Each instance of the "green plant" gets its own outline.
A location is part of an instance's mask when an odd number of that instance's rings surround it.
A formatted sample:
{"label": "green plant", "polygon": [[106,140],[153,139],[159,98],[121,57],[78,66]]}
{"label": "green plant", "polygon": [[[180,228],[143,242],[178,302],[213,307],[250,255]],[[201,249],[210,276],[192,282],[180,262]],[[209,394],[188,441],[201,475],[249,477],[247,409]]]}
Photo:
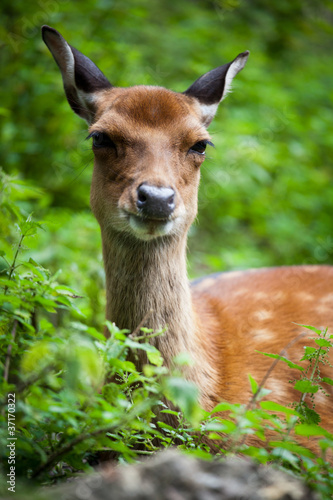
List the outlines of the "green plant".
{"label": "green plant", "polygon": [[[147,430],[154,432],[149,426],[151,409],[159,399],[158,378],[163,370],[158,352],[146,342],[141,343],[109,324],[111,336],[108,340],[93,327],[86,325],[80,311],[74,304],[78,297],[71,289],[57,282],[57,278],[29,257],[25,260],[26,241],[35,236],[42,226],[24,213],[13,194],[17,185],[24,191],[24,184],[2,174],[1,199],[2,224],[6,221],[8,229],[15,222],[16,231],[7,231],[9,242],[17,240],[12,249],[10,244],[1,252],[2,266],[0,277],[0,321],[1,355],[0,402],[1,408],[0,427],[1,456],[3,463],[2,474],[5,479],[8,438],[15,438],[15,471],[17,479],[26,477],[45,478],[54,479],[88,467],[82,460],[86,454],[106,447],[117,451],[128,460],[136,454],[131,449],[134,434]],[[152,363],[149,376],[138,373],[132,363],[126,361],[128,349],[143,349]],[[118,378],[118,383],[103,384],[105,378]]]}
{"label": "green plant", "polygon": [[[81,300],[77,293],[59,281],[59,272],[54,275],[31,257],[26,246],[44,226],[27,215],[30,197],[39,195],[32,186],[1,173],[1,222],[5,237],[1,251],[0,296],[0,336],[1,340],[0,391],[0,435],[3,487],[2,493],[7,492],[6,481],[10,457],[7,445],[15,436],[15,473],[18,486],[26,479],[49,484],[84,470],[103,454],[114,454],[120,462],[136,460],[140,455],[151,455],[160,449],[173,446],[207,460],[238,454],[246,455],[263,464],[274,463],[302,477],[327,499],[333,492],[333,470],[328,460],[333,448],[333,436],[320,426],[320,418],[311,402],[311,395],[320,390],[326,395],[325,386],[333,384],[332,379],[320,376],[321,363],[328,364],[327,357],[333,337],[313,327],[305,326],[316,333],[315,346],[307,347],[303,359],[305,367],[292,363],[281,354],[264,354],[274,359],[272,370],[277,362],[283,362],[300,373],[300,380],[294,381],[295,388],[301,392],[300,400],[284,406],[266,400],[269,392],[263,387],[271,369],[260,384],[249,376],[253,395],[247,405],[220,402],[211,413],[199,407],[197,388],[182,377],[182,365],[189,362],[186,356],[180,356],[175,361],[178,368],[169,374],[157,349],[148,343],[151,338],[165,333],[138,327],[134,333],[119,329],[107,321],[108,339],[85,317],[76,304]],[[295,436],[310,436],[319,439],[320,457],[295,441]],[[141,374],[134,365],[135,357],[143,355],[148,359]],[[250,442],[253,436],[259,441],[260,445]]]}

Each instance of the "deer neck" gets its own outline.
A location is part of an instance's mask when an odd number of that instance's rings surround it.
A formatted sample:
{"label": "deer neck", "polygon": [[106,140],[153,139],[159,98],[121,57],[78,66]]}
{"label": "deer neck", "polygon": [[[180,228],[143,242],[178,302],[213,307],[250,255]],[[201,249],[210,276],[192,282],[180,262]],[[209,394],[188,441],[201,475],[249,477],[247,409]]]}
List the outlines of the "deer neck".
{"label": "deer neck", "polygon": [[149,242],[133,239],[126,235],[114,234],[103,239],[103,250],[106,275],[107,307],[107,319],[114,322],[120,328],[126,328],[133,332],[139,326],[145,326],[156,330],[166,327],[166,333],[151,340],[161,352],[165,360],[170,360],[179,353],[186,351],[191,353],[191,346],[194,339],[195,329],[190,289],[187,276],[186,263],[186,236],[182,238],[158,238]]}

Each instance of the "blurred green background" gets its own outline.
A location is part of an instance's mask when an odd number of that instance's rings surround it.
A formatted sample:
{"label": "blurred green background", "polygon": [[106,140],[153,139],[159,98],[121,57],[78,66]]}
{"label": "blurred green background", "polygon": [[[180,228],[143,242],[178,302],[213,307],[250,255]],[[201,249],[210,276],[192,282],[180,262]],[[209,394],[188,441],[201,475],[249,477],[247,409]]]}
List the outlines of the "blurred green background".
{"label": "blurred green background", "polygon": [[201,74],[232,59],[240,52],[249,49],[251,53],[247,66],[235,80],[233,93],[225,100],[210,128],[216,150],[210,149],[202,170],[198,219],[191,230],[189,240],[189,271],[191,277],[222,270],[307,263],[333,263],[333,162],[332,113],[333,91],[333,3],[329,0],[248,0],[133,0],[95,1],[41,0],[32,2],[3,0],[1,6],[1,137],[0,164],[5,171],[28,181],[32,186],[30,197],[22,199],[21,204],[38,219],[47,221],[46,230],[32,243],[34,259],[53,270],[62,269],[61,280],[76,288],[86,299],[83,309],[94,324],[103,314],[103,275],[99,229],[89,210],[89,194],[93,157],[89,143],[84,140],[87,134],[86,123],[72,113],[63,93],[61,76],[53,59],[41,39],[40,26],[45,23],[58,29],[70,43],[92,59],[102,70],[114,85],[127,86],[138,84],[162,85],[182,92]]}

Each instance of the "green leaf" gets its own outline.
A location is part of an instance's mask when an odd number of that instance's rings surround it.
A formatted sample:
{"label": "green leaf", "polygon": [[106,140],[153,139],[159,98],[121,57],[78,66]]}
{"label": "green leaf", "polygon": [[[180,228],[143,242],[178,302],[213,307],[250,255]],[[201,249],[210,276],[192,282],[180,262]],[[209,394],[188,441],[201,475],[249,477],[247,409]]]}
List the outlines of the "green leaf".
{"label": "green leaf", "polygon": [[67,296],[72,296],[72,295],[76,296],[78,294],[72,288],[62,285],[58,285],[54,286],[54,290],[58,292],[60,294],[69,295]]}
{"label": "green leaf", "polygon": [[147,351],[147,356],[150,363],[156,366],[160,366],[159,367],[163,365],[163,358],[158,350],[153,346],[150,346],[154,348],[152,349]]}
{"label": "green leaf", "polygon": [[167,409],[163,410],[160,413],[170,414],[178,417],[179,416],[179,412]]}
{"label": "green leaf", "polygon": [[42,268],[36,267],[36,265],[31,263],[30,260],[31,260],[30,258],[29,262],[26,262],[23,264],[25,268],[29,269],[29,270],[43,282],[45,281],[46,277],[43,273],[41,269]]}
{"label": "green leaf", "polygon": [[183,352],[174,357],[173,361],[178,365],[181,366],[193,366],[194,364],[193,358],[191,357],[189,353],[185,352]]}
{"label": "green leaf", "polygon": [[294,323],[297,324],[299,326],[303,327],[312,331],[313,331],[319,335],[321,335],[322,331],[319,329],[309,325],[300,324]]}
{"label": "green leaf", "polygon": [[250,374],[248,374],[248,377],[251,385],[251,389],[253,394],[256,394],[258,390],[258,384]]}
{"label": "green leaf", "polygon": [[290,368],[299,370],[300,371],[304,371],[304,369],[303,367],[292,362],[283,356],[281,356],[277,354],[273,354],[260,351],[257,350],[255,351],[266,356],[274,359],[278,359],[283,362],[287,364]]}
{"label": "green leaf", "polygon": [[237,426],[236,425],[233,421],[225,419],[221,419],[219,423],[223,424],[223,429],[222,427],[221,432],[228,434],[235,432],[237,430]]}
{"label": "green leaf", "polygon": [[220,440],[220,441],[224,439],[224,436],[221,434],[216,433],[218,432],[209,432],[207,436],[209,440],[210,439],[213,440],[217,441],[215,440]]}
{"label": "green leaf", "polygon": [[317,348],[312,347],[308,346],[304,346],[305,353],[303,357],[302,356],[301,361],[306,360],[312,359],[316,354],[317,352]]}
{"label": "green leaf", "polygon": [[185,454],[192,456],[201,460],[210,461],[212,461],[214,457],[213,456],[213,455],[208,452],[201,449],[196,448],[189,450],[190,449],[186,449],[182,452]]}
{"label": "green leaf", "polygon": [[15,281],[0,277],[0,286],[5,288],[15,288],[17,287],[17,283]]}
{"label": "green leaf", "polygon": [[174,432],[176,432],[176,429],[171,426],[170,425],[165,423],[166,422],[158,421],[157,424],[160,428]]}
{"label": "green leaf", "polygon": [[29,374],[33,372],[38,372],[42,370],[45,366],[49,365],[51,366],[54,362],[54,358],[57,351],[57,347],[54,343],[47,340],[41,340],[40,342],[36,342],[24,355],[22,362],[22,369],[24,373]]}
{"label": "green leaf", "polygon": [[86,330],[89,335],[90,335],[94,338],[103,342],[106,340],[104,334],[100,332],[96,329],[92,327],[90,327]]}
{"label": "green leaf", "polygon": [[212,414],[220,412],[229,411],[235,411],[235,409],[240,407],[240,405],[226,402],[222,402],[218,404],[217,404],[214,409],[210,412]]}
{"label": "green leaf", "polygon": [[29,263],[33,264],[35,267],[38,267],[38,263],[32,258],[30,256],[29,261]]}
{"label": "green leaf", "polygon": [[208,422],[205,424],[203,430],[206,431],[224,432],[226,428],[225,422],[230,422],[226,420],[224,422],[222,419],[220,420],[216,420]]}
{"label": "green leaf", "polygon": [[322,436],[326,437],[333,438],[333,435],[323,428],[321,426],[313,424],[309,425],[310,424],[300,424],[296,425],[294,430],[297,435],[306,436],[306,437],[315,436]]}
{"label": "green leaf", "polygon": [[301,423],[310,424],[319,424],[320,420],[321,420],[320,416],[313,408],[309,408],[307,404],[304,401],[296,406],[296,410],[298,411],[300,417],[300,421]]}
{"label": "green leaf", "polygon": [[293,453],[313,458],[315,457],[314,453],[312,452],[308,449],[293,442],[287,441],[269,441],[269,446],[286,450],[288,450]]}
{"label": "green leaf", "polygon": [[317,392],[319,388],[318,385],[314,385],[308,380],[300,380],[295,383],[294,388],[299,391],[303,393],[315,393]]}
{"label": "green leaf", "polygon": [[322,382],[324,382],[330,385],[333,385],[333,379],[332,379],[328,377],[323,377],[322,380]]}
{"label": "green leaf", "polygon": [[125,455],[126,456],[132,457],[136,455],[135,454],[126,444],[121,441],[111,441],[110,439],[109,447],[113,450]]}
{"label": "green leaf", "polygon": [[314,339],[315,343],[321,347],[332,347],[332,343],[325,339]]}
{"label": "green leaf", "polygon": [[261,408],[267,411],[280,412],[287,414],[298,415],[297,411],[293,409],[279,404],[272,401],[261,401],[260,404]]}
{"label": "green leaf", "polygon": [[132,362],[124,360],[120,360],[116,358],[112,358],[109,362],[111,367],[119,369],[125,372],[135,372],[137,371],[135,366]]}
{"label": "green leaf", "polygon": [[42,306],[46,311],[51,313],[55,313],[58,306],[56,302],[50,299],[45,298],[40,296],[36,296],[35,298],[35,302],[36,302]]}
{"label": "green leaf", "polygon": [[198,414],[198,389],[195,384],[191,382],[179,377],[172,376],[167,378],[165,382],[167,396],[177,407],[178,405],[183,412],[188,419],[197,418]]}
{"label": "green leaf", "polygon": [[293,467],[298,467],[299,459],[298,457],[288,450],[280,446],[272,449],[271,455],[272,457],[279,458],[279,460],[282,460],[288,463]]}
{"label": "green leaf", "polygon": [[253,458],[261,463],[265,463],[270,459],[270,455],[268,451],[263,448],[258,448],[254,446],[250,446],[242,450],[242,454],[249,456]]}

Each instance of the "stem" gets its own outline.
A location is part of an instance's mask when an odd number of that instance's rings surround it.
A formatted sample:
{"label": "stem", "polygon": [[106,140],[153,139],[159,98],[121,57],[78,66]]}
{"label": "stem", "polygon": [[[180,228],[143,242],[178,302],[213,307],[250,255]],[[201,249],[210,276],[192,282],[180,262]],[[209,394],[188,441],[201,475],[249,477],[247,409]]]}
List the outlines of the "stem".
{"label": "stem", "polygon": [[[313,370],[311,375],[309,379],[308,380],[312,383],[314,376],[319,364],[319,357],[322,349],[321,345],[317,351],[317,354],[315,360]],[[301,405],[304,401],[308,393],[304,392],[301,397],[300,403]]]}
{"label": "stem", "polygon": [[136,337],[136,336],[140,331],[140,330],[145,324],[153,312],[153,311],[154,310],[150,309],[139,324],[135,329],[130,335],[131,337],[136,339],[137,340],[144,338],[146,337]]}
{"label": "stem", "polygon": [[[132,337],[137,341],[144,340],[148,340],[162,335],[165,332],[161,331],[158,331],[158,332],[146,335],[139,336],[135,337]],[[131,337],[134,335],[132,334],[128,335]]]}
{"label": "stem", "polygon": [[[20,251],[22,247],[22,243],[25,236],[25,234],[22,234],[19,241],[14,258],[12,264],[10,268],[9,277],[8,279],[11,280],[16,266],[16,261]],[[6,286],[4,290],[4,294],[6,295],[8,290],[8,286]]]}
{"label": "stem", "polygon": [[[20,382],[17,386],[15,390],[16,395],[18,395],[24,392],[24,391],[49,372],[50,372],[56,368],[54,365],[49,365],[35,375],[31,377],[26,381],[24,382]],[[5,406],[7,403],[4,397],[0,396],[0,407]]]}
{"label": "stem", "polygon": [[238,446],[242,446],[246,442],[247,436],[245,433],[239,442],[240,420],[243,416],[249,410],[254,406],[262,388],[263,388],[267,380],[275,368],[277,364],[281,359],[282,356],[286,354],[289,348],[307,334],[307,332],[304,332],[289,342],[279,353],[279,357],[275,359],[266,373],[258,387],[257,391],[253,395],[241,414],[243,415],[238,416],[238,420],[236,424],[236,429],[235,434],[238,433],[234,438],[230,438],[226,444],[226,448],[228,445],[228,450],[233,451],[237,445],[237,441],[239,441]]}
{"label": "stem", "polygon": [[139,450],[131,450],[135,453],[139,455],[149,455],[149,456],[154,454],[155,452],[155,451]]}
{"label": "stem", "polygon": [[67,444],[50,455],[47,461],[39,466],[32,475],[31,477],[35,478],[43,472],[50,466],[54,463],[53,462],[61,456],[67,453],[75,446],[86,439],[104,432],[114,432],[120,425],[112,425],[114,426],[105,427],[97,429],[95,431],[78,436]]}
{"label": "stem", "polygon": [[122,429],[135,417],[147,408],[147,402],[145,402],[140,406],[142,407],[138,406],[131,411],[127,414],[116,424],[96,429],[94,431],[85,433],[78,436],[56,451],[50,455],[46,462],[40,465],[33,473],[31,477],[34,478],[38,477],[41,473],[48,469],[59,457],[66,454],[72,450],[75,446],[85,440],[103,433],[112,433],[120,429]]}
{"label": "stem", "polygon": [[174,429],[173,436],[171,438],[170,442],[166,448],[170,448],[174,444],[176,437],[176,433],[179,433],[181,429],[183,426],[184,421],[184,417],[182,414],[181,417],[179,421],[179,423],[176,429]]}
{"label": "stem", "polygon": [[4,378],[5,382],[8,382],[10,364],[12,348],[13,343],[15,339],[18,321],[15,318],[13,325],[12,332],[11,330],[12,342],[8,345],[5,363],[4,374]]}
{"label": "stem", "polygon": [[305,332],[299,335],[288,343],[287,346],[282,349],[279,354],[279,357],[275,359],[266,373],[264,377],[259,385],[257,390],[253,395],[246,407],[246,411],[250,409],[255,403],[259,395],[261,390],[264,386],[267,380],[276,366],[283,356],[287,353],[288,349],[306,335],[307,335],[307,332]]}

